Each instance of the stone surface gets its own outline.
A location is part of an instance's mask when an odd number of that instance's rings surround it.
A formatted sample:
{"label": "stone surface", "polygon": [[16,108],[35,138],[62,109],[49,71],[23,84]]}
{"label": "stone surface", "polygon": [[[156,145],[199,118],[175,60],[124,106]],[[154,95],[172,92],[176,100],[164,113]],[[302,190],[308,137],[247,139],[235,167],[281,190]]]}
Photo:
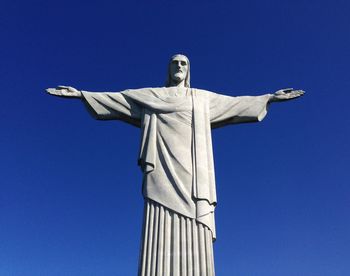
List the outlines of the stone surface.
{"label": "stone surface", "polygon": [[190,87],[190,64],[188,58],[182,55],[175,55],[170,60],[166,86],[158,88],[147,88],[118,92],[102,93],[82,91],[66,86],[46,89],[48,93],[57,96],[80,98],[95,118],[105,120],[122,120],[141,129],[142,135],[139,157],[139,165],[144,174],[143,195],[145,199],[145,208],[142,245],[140,257],[139,275],[191,275],[210,276],[214,275],[214,268],[212,242],[216,239],[214,216],[216,201],[216,194],[211,135],[211,129],[230,124],[261,121],[267,113],[267,105],[271,102],[289,100],[303,95],[303,90],[283,89],[271,95],[232,97]]}

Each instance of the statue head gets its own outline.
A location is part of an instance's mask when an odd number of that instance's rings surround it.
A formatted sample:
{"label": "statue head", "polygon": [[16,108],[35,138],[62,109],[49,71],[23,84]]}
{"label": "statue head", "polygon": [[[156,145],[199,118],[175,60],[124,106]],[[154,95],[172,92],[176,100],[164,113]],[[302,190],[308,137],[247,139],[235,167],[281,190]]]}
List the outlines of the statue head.
{"label": "statue head", "polygon": [[180,54],[175,54],[177,55],[172,56],[169,62],[168,67],[168,73],[165,87],[175,86],[182,82],[184,82],[184,86],[186,87],[190,87],[190,63],[188,58],[184,55]]}

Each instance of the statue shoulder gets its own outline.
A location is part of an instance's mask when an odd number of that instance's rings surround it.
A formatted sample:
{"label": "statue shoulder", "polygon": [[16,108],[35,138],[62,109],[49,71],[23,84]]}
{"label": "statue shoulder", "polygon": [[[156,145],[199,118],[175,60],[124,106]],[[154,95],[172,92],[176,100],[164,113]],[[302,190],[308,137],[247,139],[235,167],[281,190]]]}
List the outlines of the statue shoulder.
{"label": "statue shoulder", "polygon": [[144,87],[146,88],[129,89],[122,91],[123,94],[128,95],[156,95],[160,93],[165,91],[166,87]]}
{"label": "statue shoulder", "polygon": [[217,93],[210,91],[202,89],[196,88],[194,88],[192,89],[195,96],[206,98],[209,98],[217,94]]}

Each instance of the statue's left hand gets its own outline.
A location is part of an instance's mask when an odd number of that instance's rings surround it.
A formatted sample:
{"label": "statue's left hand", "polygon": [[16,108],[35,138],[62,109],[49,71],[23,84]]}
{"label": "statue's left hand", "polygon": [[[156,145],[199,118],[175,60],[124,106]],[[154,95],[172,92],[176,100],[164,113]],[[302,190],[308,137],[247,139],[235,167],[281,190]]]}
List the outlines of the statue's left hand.
{"label": "statue's left hand", "polygon": [[302,90],[295,90],[292,88],[288,88],[286,89],[282,89],[277,91],[273,94],[271,94],[270,101],[270,102],[274,102],[290,100],[297,98],[304,95],[306,93]]}
{"label": "statue's left hand", "polygon": [[81,91],[69,86],[59,86],[56,88],[50,88],[46,89],[46,92],[50,94],[55,96],[68,97],[77,98],[81,98],[82,94]]}

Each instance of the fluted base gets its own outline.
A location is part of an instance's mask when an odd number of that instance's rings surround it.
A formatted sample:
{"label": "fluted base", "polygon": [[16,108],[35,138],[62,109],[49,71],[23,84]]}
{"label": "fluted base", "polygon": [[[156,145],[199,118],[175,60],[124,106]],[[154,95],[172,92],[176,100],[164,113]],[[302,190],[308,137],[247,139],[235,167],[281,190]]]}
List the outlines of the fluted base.
{"label": "fluted base", "polygon": [[138,276],[214,276],[213,241],[211,232],[209,228],[193,219],[182,216],[151,200],[146,200],[145,204],[142,243]]}

